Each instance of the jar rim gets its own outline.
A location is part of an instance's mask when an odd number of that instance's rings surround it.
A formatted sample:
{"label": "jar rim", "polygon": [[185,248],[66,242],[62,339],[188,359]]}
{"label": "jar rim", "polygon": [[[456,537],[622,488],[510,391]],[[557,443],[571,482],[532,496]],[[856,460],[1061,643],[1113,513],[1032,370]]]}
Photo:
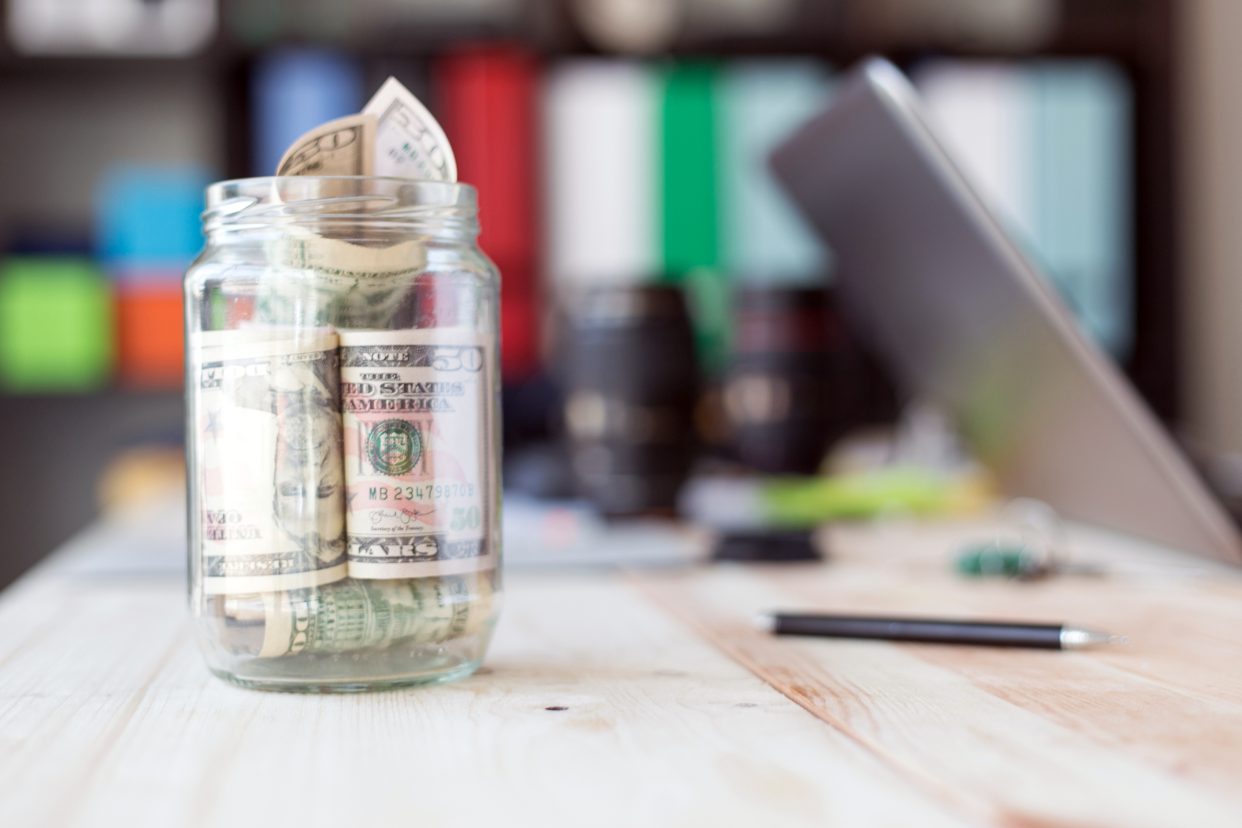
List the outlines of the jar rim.
{"label": "jar rim", "polygon": [[335,222],[412,224],[446,223],[456,230],[477,229],[477,191],[473,186],[463,183],[380,176],[265,176],[217,181],[206,188],[206,208],[202,214],[203,229],[207,232],[221,228],[236,228],[283,224]]}

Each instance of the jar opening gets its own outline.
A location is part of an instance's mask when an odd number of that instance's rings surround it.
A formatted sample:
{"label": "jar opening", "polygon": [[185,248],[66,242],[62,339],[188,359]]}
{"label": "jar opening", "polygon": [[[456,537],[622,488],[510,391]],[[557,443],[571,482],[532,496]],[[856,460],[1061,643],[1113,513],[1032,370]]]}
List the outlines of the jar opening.
{"label": "jar opening", "polygon": [[476,191],[471,185],[400,178],[361,176],[271,176],[221,181],[210,185],[206,191],[206,210],[202,213],[203,232],[259,230],[292,225],[336,226],[363,225],[370,228],[426,234],[474,237],[478,232]]}

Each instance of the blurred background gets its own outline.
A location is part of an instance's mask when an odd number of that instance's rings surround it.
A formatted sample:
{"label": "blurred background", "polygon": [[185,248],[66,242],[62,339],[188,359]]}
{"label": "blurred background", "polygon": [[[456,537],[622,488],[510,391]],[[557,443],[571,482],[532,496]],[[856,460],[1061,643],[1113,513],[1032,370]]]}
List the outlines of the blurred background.
{"label": "blurred background", "polygon": [[183,423],[180,277],[202,244],[197,222],[206,182],[271,173],[290,141],[323,121],[357,111],[389,74],[401,80],[445,125],[462,179],[480,188],[482,247],[501,268],[507,489],[534,498],[584,497],[606,515],[667,513],[692,467],[812,474],[838,438],[892,426],[905,403],[833,304],[833,255],[814,240],[768,177],[765,155],[797,125],[830,102],[836,77],[861,56],[884,53],[911,75],[962,168],[1065,299],[1087,334],[1112,356],[1227,495],[1242,490],[1242,325],[1242,160],[1242,98],[1233,88],[1242,66],[1242,11],[1229,0],[205,0],[5,0],[0,41],[0,380],[0,586],[7,583],[97,515],[145,492],[177,485]]}

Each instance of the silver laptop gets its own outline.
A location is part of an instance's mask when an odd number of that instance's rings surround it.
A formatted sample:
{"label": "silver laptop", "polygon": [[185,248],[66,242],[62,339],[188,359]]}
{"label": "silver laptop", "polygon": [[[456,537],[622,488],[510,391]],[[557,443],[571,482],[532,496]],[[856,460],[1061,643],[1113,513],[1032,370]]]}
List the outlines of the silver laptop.
{"label": "silver laptop", "polygon": [[1008,493],[1042,499],[1067,516],[1222,560],[1242,564],[1242,539],[1230,519],[1117,368],[1080,332],[1065,306],[992,216],[936,139],[912,86],[891,63],[873,58],[852,72],[840,88],[833,105],[780,146],[771,159],[775,173],[800,209],[837,254],[840,297],[857,330],[876,348],[906,392],[932,398],[955,416],[965,438],[982,460],[994,470]]}

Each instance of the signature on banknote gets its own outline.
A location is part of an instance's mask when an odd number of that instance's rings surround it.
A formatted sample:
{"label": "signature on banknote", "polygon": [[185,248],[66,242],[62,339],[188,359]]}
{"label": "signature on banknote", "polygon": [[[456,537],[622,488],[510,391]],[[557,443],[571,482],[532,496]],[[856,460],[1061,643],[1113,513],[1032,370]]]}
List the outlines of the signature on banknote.
{"label": "signature on banknote", "polygon": [[377,510],[370,512],[370,520],[373,525],[390,525],[390,521],[398,521],[404,525],[408,525],[416,521],[427,522],[426,518],[432,515],[437,511],[435,505],[426,508],[408,507],[397,510]]}

